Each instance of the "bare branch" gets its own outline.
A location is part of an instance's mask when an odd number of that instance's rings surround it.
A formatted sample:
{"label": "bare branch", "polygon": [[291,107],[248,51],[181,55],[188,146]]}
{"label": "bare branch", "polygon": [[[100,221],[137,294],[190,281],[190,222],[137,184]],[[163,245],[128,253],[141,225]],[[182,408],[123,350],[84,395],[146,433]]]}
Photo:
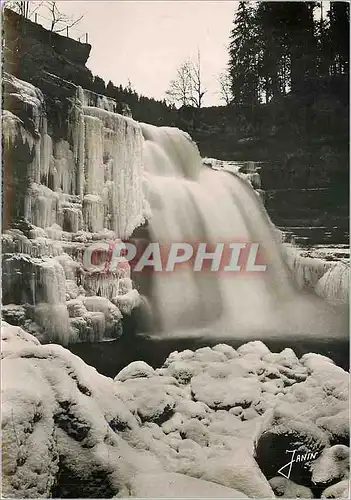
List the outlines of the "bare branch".
{"label": "bare branch", "polygon": [[83,14],[82,16],[77,19],[70,24],[66,25],[64,28],[55,30],[56,33],[59,33],[67,29],[67,28],[71,28],[81,21],[84,16]]}
{"label": "bare branch", "polygon": [[220,87],[219,94],[220,98],[224,101],[226,105],[229,105],[233,100],[233,96],[232,92],[230,75],[229,75],[228,71],[224,71],[219,75],[218,79],[219,87]]}
{"label": "bare branch", "polygon": [[200,108],[202,105],[203,98],[207,90],[203,88],[202,82],[201,71],[200,52],[195,63],[189,60],[187,60],[177,69],[176,78],[170,82],[169,89],[165,92],[172,104],[179,104],[183,106],[190,105]]}

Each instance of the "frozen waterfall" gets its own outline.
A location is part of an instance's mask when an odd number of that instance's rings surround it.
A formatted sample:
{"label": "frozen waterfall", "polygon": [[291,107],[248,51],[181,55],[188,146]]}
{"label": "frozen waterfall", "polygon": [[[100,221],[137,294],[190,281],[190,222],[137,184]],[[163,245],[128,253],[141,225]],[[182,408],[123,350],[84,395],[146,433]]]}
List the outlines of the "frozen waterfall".
{"label": "frozen waterfall", "polygon": [[[5,91],[3,123],[4,165],[4,177],[6,181],[3,246],[3,292],[4,314],[27,318],[26,329],[33,332],[45,341],[58,341],[62,343],[103,340],[120,337],[122,313],[129,315],[140,299],[130,280],[130,270],[127,266],[123,272],[88,270],[83,267],[84,250],[94,242],[106,247],[111,242],[128,238],[136,227],[144,223],[149,214],[149,208],[143,192],[144,175],[142,151],[143,139],[140,125],[132,119],[115,113],[117,102],[72,86],[70,98],[60,105],[67,105],[63,121],[68,125],[58,130],[48,110],[50,104],[39,89],[6,73],[4,77]],[[60,121],[56,109],[55,120]]]}

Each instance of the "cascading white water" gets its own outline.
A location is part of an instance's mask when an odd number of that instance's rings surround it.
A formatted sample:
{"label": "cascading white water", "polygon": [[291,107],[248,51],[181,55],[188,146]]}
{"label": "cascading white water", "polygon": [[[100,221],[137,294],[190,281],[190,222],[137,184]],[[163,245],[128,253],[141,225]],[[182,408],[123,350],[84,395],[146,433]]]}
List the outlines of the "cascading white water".
{"label": "cascading white water", "polygon": [[[85,249],[95,242],[99,245],[130,237],[135,229],[151,218],[149,225],[151,239],[167,246],[173,242],[205,243],[256,242],[264,248],[268,272],[256,275],[192,271],[190,267],[170,273],[145,276],[150,300],[158,329],[166,333],[227,336],[237,338],[263,338],[264,334],[282,336],[282,332],[328,334],[346,331],[334,322],[332,311],[324,301],[320,308],[304,298],[300,300],[292,282],[313,282],[319,295],[342,303],[347,289],[347,268],[334,268],[324,277],[327,267],[305,262],[303,267],[299,258],[285,259],[293,269],[294,281],[290,278],[275,231],[259,199],[249,185],[237,176],[204,168],[197,148],[188,135],[174,128],[162,128],[141,124],[116,113],[113,101],[77,89],[71,101],[67,119],[67,135],[57,137],[47,115],[44,94],[32,85],[6,75],[7,93],[15,99],[25,120],[7,110],[3,117],[3,146],[10,159],[6,161],[5,177],[11,188],[3,208],[14,205],[14,209],[6,212],[6,230],[3,236],[5,292],[2,297],[6,306],[25,304],[27,314],[35,331],[44,330],[44,338],[61,342],[94,341],[119,337],[121,315],[130,313],[141,301],[132,285],[129,266],[122,272],[87,269],[82,265]],[[12,159],[12,154],[23,149],[25,158]]]}
{"label": "cascading white water", "polygon": [[251,275],[246,273],[198,272],[189,267],[169,273],[154,272],[152,276],[151,301],[153,312],[159,324],[159,329],[163,334],[188,336],[193,335],[254,338],[269,335],[273,337],[286,333],[297,335],[314,335],[327,336],[345,331],[343,323],[326,304],[319,304],[315,298],[304,296],[297,292],[283,258],[283,254],[272,225],[259,198],[246,181],[233,174],[215,171],[203,166],[198,150],[188,135],[178,129],[165,127],[159,128],[149,125],[141,124],[144,140],[144,164],[148,174],[147,197],[151,205],[152,215],[149,225],[150,239],[165,245],[175,242],[207,243],[212,244],[224,242],[258,243],[264,254],[267,271]]}

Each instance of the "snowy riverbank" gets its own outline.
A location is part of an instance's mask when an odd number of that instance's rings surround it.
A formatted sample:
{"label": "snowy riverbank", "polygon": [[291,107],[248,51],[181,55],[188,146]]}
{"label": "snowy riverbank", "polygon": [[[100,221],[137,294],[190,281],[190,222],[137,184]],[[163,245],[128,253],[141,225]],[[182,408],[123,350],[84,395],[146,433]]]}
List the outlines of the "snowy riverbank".
{"label": "snowy riverbank", "polygon": [[[19,328],[3,324],[3,390],[3,444],[4,448],[3,479],[4,494],[8,497],[88,497],[103,498],[115,496],[164,497],[191,497],[272,498],[276,496],[311,498],[320,496],[323,490],[326,498],[336,493],[347,499],[348,439],[348,374],[325,357],[315,354],[306,354],[299,360],[290,348],[274,354],[261,342],[248,342],[236,350],[224,344],[171,354],[160,369],[155,370],[141,361],[125,367],[114,379],[103,376],[72,353],[58,345],[40,345],[36,339]],[[314,460],[294,464],[289,481],[277,472],[291,459],[285,450],[296,450],[301,454],[313,453]]]}

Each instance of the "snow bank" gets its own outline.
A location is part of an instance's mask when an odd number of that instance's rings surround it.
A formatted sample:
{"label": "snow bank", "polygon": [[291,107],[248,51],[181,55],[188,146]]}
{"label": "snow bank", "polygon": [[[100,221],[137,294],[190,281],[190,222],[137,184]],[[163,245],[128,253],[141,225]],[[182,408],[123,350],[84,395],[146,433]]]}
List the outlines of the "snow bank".
{"label": "snow bank", "polygon": [[200,480],[176,473],[165,473],[156,475],[146,474],[138,475],[133,482],[132,496],[143,498],[226,498],[239,499],[248,497],[241,492],[206,481]]}
{"label": "snow bank", "polygon": [[[116,496],[169,497],[275,498],[274,496],[311,498],[311,490],[316,484],[330,486],[345,495],[344,481],[348,473],[348,448],[340,441],[345,438],[348,374],[327,358],[314,354],[305,355],[299,360],[290,348],[274,354],[261,342],[249,342],[236,349],[223,345],[171,353],[161,368],[155,370],[141,361],[126,366],[113,380],[104,376],[62,347],[54,344],[40,345],[37,339],[21,329],[4,323],[2,328],[3,342],[3,396],[4,494],[13,497],[112,497]],[[109,302],[99,296],[71,300],[70,311],[94,315],[104,320],[110,312]],[[286,449],[316,453],[308,462],[294,463],[290,480],[283,482],[277,471],[287,462]],[[333,418],[344,415],[339,427],[333,425]],[[334,490],[327,488],[324,495],[332,495]]]}

